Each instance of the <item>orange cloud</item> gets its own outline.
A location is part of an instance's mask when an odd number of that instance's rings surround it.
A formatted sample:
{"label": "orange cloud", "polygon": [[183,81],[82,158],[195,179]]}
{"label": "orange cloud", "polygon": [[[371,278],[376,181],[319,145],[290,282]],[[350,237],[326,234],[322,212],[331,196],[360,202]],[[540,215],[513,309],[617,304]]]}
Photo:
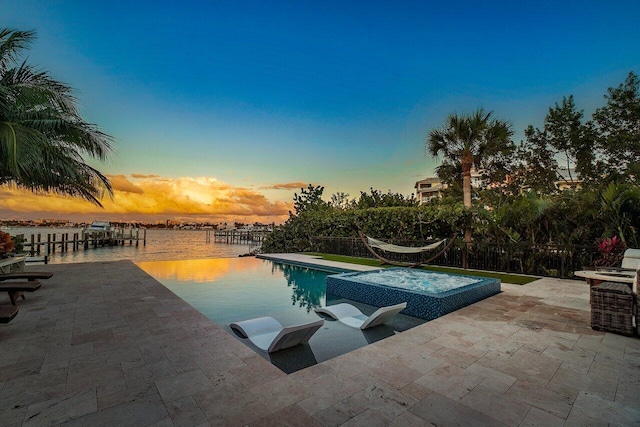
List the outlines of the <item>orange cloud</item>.
{"label": "orange cloud", "polygon": [[109,177],[115,190],[113,200],[103,199],[104,210],[85,201],[50,195],[37,195],[26,191],[8,187],[0,187],[0,214],[11,217],[60,217],[68,219],[95,217],[118,219],[130,219],[149,220],[153,219],[202,220],[213,222],[273,222],[280,223],[288,218],[288,213],[292,208],[292,203],[268,200],[260,191],[243,187],[236,187],[209,177],[198,177],[167,178],[154,175],[131,175],[132,180],[127,179],[124,175],[114,175]]}
{"label": "orange cloud", "polygon": [[264,186],[259,187],[259,189],[264,190],[298,190],[302,188],[306,188],[308,185],[308,183],[300,182],[294,182],[290,183],[280,183]]}
{"label": "orange cloud", "polygon": [[123,175],[107,175],[111,183],[112,187],[114,191],[118,191],[131,193],[142,194],[143,190],[139,187],[135,185],[131,182]]}
{"label": "orange cloud", "polygon": [[130,177],[135,178],[159,178],[160,176],[153,174],[146,175],[144,174],[130,174]]}

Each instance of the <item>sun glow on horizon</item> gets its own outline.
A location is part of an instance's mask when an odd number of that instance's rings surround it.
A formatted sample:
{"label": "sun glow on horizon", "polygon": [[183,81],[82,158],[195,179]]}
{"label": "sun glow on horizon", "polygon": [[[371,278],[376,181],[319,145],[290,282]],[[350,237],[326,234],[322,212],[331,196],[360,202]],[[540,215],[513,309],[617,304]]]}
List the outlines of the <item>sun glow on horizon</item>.
{"label": "sun glow on horizon", "polygon": [[[169,178],[156,175],[109,175],[114,192],[113,199],[105,198],[101,200],[104,209],[82,200],[48,194],[36,194],[22,189],[7,187],[0,187],[0,211],[4,216],[13,215],[17,217],[50,216],[63,216],[68,219],[91,218],[98,216],[121,220],[163,220],[168,219],[217,222],[272,223],[282,223],[288,216],[289,211],[293,209],[292,203],[267,197],[266,192],[281,189],[301,188],[301,183],[279,184],[259,187],[260,190],[228,184],[213,177],[189,177]],[[293,198],[287,193],[286,199]]]}

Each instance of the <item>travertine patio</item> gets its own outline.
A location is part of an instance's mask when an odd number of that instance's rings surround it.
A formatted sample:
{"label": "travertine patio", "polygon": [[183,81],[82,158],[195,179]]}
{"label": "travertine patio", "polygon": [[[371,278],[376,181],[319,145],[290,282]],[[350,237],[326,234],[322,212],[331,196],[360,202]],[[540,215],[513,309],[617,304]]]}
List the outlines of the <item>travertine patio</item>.
{"label": "travertine patio", "polygon": [[28,269],[54,271],[56,275],[23,301],[17,318],[0,328],[0,424],[5,425],[133,425],[137,426],[236,425],[372,426],[383,425],[415,426],[428,425],[640,425],[640,339],[593,331],[589,327],[588,285],[580,281],[543,279],[525,286],[503,285],[503,293],[395,336],[287,376],[162,286],[130,261],[116,262],[41,266]]}

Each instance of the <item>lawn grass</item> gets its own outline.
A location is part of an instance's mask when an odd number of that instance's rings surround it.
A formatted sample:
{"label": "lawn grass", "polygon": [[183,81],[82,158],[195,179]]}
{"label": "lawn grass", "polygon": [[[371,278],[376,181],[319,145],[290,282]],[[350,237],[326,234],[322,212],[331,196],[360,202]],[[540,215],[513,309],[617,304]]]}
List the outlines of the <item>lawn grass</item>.
{"label": "lawn grass", "polygon": [[[463,274],[491,278],[498,278],[504,283],[523,285],[539,279],[539,277],[487,271],[477,270],[467,270],[459,268],[436,266],[427,265],[420,268],[425,270],[432,271],[459,274]],[[307,255],[318,256],[325,260],[370,266],[384,268],[394,267],[393,265],[383,264],[380,261],[373,259],[321,253],[304,253]]]}

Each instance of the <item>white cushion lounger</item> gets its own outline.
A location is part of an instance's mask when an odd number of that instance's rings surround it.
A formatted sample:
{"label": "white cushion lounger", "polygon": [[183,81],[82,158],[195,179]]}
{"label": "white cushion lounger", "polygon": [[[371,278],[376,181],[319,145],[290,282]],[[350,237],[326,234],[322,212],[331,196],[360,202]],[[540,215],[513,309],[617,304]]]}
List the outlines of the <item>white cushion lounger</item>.
{"label": "white cushion lounger", "polygon": [[365,315],[357,308],[350,304],[342,303],[325,307],[319,307],[314,309],[316,313],[322,313],[330,316],[349,326],[362,329],[366,329],[384,323],[396,315],[406,307],[407,303],[406,302],[399,304],[380,308],[369,317]]}
{"label": "white cushion lounger", "polygon": [[308,342],[312,336],[324,323],[323,319],[316,321],[310,323],[284,327],[275,319],[271,317],[261,317],[239,322],[231,323],[230,327],[238,332],[243,336],[249,339],[259,348],[270,353],[297,345],[303,343]]}
{"label": "white cushion lounger", "polygon": [[621,269],[631,269],[636,270],[640,268],[640,249],[627,249],[624,254],[624,256],[621,265]]}

